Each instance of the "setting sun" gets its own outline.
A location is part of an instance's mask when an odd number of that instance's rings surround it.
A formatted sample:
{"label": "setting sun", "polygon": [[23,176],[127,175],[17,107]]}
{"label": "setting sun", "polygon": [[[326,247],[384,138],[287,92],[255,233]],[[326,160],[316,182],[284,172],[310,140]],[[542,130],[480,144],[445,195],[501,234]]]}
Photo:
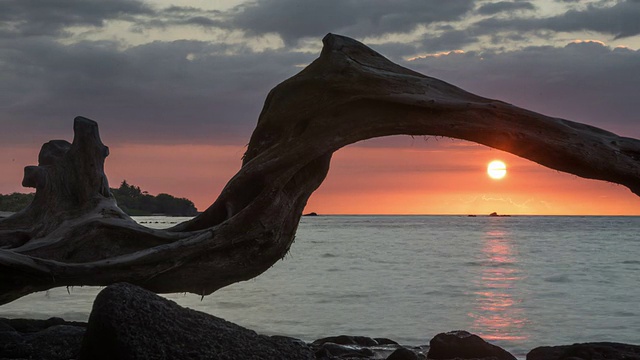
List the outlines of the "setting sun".
{"label": "setting sun", "polygon": [[505,177],[507,172],[506,165],[504,162],[498,160],[494,160],[488,164],[487,170],[487,174],[493,179],[499,180]]}

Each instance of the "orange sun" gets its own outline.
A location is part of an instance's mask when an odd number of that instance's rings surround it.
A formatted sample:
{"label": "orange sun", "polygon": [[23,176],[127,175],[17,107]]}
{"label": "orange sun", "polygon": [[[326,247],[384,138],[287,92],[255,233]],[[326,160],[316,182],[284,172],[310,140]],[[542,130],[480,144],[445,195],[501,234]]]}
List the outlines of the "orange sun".
{"label": "orange sun", "polygon": [[507,172],[506,164],[503,162],[499,160],[494,160],[489,163],[487,167],[487,173],[490,178],[497,180],[501,179],[505,177]]}

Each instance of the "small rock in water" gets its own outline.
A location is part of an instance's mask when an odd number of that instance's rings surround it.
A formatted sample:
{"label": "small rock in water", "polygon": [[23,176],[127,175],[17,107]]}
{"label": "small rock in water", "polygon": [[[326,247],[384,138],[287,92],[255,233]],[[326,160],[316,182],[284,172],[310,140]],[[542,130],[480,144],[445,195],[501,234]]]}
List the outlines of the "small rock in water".
{"label": "small rock in water", "polygon": [[342,345],[357,345],[365,347],[380,345],[378,341],[369,337],[361,336],[356,336],[341,335],[335,336],[322,338],[317,340],[312,343],[315,345],[322,345],[326,343],[332,343]]}
{"label": "small rock in water", "polygon": [[388,356],[386,360],[417,360],[419,359],[417,355],[412,351],[408,349],[404,348],[399,348],[396,350]]}
{"label": "small rock in water", "polygon": [[311,347],[315,349],[316,359],[320,360],[335,359],[343,359],[347,360],[356,359],[385,359],[395,353],[395,355],[389,359],[401,360],[405,359],[414,360],[422,360],[426,359],[422,348],[418,347],[414,351],[400,345],[395,341],[385,338],[374,338],[362,336],[338,335],[319,339],[311,343]]}
{"label": "small rock in water", "polygon": [[430,346],[427,358],[432,359],[471,359],[494,358],[500,360],[516,360],[515,356],[503,349],[497,346],[488,343],[478,336],[463,330],[459,330],[446,333],[441,333],[435,336],[430,342]]}
{"label": "small rock in water", "polygon": [[379,345],[399,345],[396,341],[386,338],[374,338],[375,342],[376,340]]}
{"label": "small rock in water", "polygon": [[333,359],[334,357],[343,358],[370,358],[375,355],[373,351],[365,347],[361,347],[352,345],[341,345],[330,342],[322,344],[316,352],[316,359]]}

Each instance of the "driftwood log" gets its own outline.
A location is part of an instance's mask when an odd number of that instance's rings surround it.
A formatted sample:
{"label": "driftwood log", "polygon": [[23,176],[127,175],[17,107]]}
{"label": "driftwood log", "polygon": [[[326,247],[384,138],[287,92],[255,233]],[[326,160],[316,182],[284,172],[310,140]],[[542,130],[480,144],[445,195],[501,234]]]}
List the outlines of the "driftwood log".
{"label": "driftwood log", "polygon": [[0,222],[0,303],[6,303],[30,293],[63,286],[86,285],[105,285],[126,281],[159,293],[188,292],[206,295],[232,283],[253,278],[265,271],[289,251],[304,207],[311,194],[323,181],[328,171],[332,154],[346,145],[370,138],[399,134],[443,136],[471,141],[509,152],[551,168],[584,177],[622,184],[640,196],[640,141],[620,136],[588,125],[542,115],[499,101],[480,97],[444,82],[415,72],[393,63],[364,45],[349,38],[328,34],[320,57],[299,73],[275,87],[269,94],[243,160],[242,168],[228,183],[214,203],[198,217],[166,230],[153,230],[137,224],[119,209],[109,189],[103,166],[108,150],[101,142],[95,121],[79,117],[74,120],[74,143],[58,140],[46,143],[40,152],[39,165],[26,167],[23,185],[36,188],[36,197],[29,207]]}

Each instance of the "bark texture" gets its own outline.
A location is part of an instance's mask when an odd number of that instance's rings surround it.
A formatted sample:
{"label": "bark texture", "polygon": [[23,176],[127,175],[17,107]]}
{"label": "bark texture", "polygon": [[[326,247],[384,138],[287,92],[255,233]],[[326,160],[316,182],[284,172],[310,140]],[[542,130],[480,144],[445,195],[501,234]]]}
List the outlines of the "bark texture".
{"label": "bark texture", "polygon": [[24,185],[35,187],[37,192],[33,204],[23,211],[0,221],[0,303],[6,303],[32,292],[62,286],[85,285],[106,285],[118,282],[128,282],[156,292],[189,292],[205,295],[227,285],[252,278],[265,271],[289,251],[304,205],[327,175],[332,154],[343,146],[366,139],[397,134],[445,136],[472,141],[515,154],[551,168],[584,177],[621,184],[640,196],[640,141],[620,136],[588,125],[542,115],[499,101],[480,97],[444,82],[401,67],[353,39],[330,34],[323,39],[324,47],[319,58],[298,74],[275,87],[268,96],[239,171],[228,183],[216,201],[198,217],[167,230],[153,230],[138,225],[118,208],[109,190],[102,166],[109,150],[101,143],[96,122],[80,117],[75,119],[73,144],[58,140],[43,145],[38,166],[25,168]]}

